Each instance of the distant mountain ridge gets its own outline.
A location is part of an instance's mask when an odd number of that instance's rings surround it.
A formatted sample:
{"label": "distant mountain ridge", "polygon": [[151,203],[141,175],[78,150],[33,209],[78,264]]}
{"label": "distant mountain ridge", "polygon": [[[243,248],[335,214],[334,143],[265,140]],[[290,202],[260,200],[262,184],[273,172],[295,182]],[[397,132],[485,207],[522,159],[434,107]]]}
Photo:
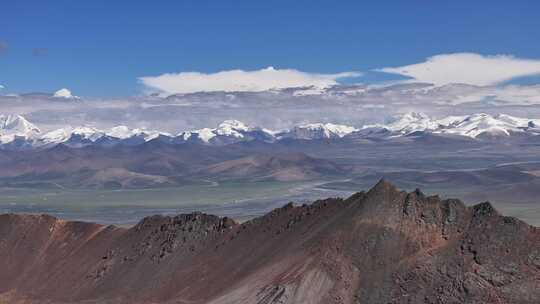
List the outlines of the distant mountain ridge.
{"label": "distant mountain ridge", "polygon": [[102,145],[114,145],[118,144],[135,145],[155,140],[164,141],[171,144],[194,143],[209,145],[221,145],[254,140],[271,143],[282,140],[335,140],[364,137],[393,138],[421,133],[445,136],[456,136],[474,139],[509,137],[515,135],[524,135],[533,136],[540,135],[540,119],[521,118],[503,114],[491,115],[482,113],[458,116],[449,116],[441,118],[434,118],[422,113],[411,112],[396,117],[386,124],[363,125],[358,127],[331,123],[312,123],[298,125],[286,130],[277,131],[259,127],[250,126],[238,120],[226,120],[214,128],[205,128],[173,134],[166,132],[136,128],[132,128],[122,125],[103,130],[90,126],[66,127],[47,132],[43,132],[36,126],[20,115],[0,115],[0,148],[9,148],[13,149],[47,147],[59,144],[63,144],[74,147],[78,147],[97,144]]}

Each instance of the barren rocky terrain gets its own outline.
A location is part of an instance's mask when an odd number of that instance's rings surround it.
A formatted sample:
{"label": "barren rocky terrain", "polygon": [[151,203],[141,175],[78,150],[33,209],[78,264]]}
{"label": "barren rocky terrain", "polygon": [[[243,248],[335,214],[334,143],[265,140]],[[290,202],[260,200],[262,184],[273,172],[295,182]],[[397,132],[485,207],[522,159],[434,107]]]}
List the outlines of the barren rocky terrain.
{"label": "barren rocky terrain", "polygon": [[200,213],[184,214],[173,217],[155,216],[146,218],[130,228],[64,221],[45,215],[3,214],[0,218],[0,301],[6,303],[348,303],[538,303],[540,299],[540,230],[519,220],[501,215],[487,202],[467,208],[461,201],[425,195],[418,190],[409,193],[399,190],[386,181],[381,181],[368,192],[359,192],[346,199],[328,199],[301,206],[288,204],[261,217],[240,224],[230,219]]}

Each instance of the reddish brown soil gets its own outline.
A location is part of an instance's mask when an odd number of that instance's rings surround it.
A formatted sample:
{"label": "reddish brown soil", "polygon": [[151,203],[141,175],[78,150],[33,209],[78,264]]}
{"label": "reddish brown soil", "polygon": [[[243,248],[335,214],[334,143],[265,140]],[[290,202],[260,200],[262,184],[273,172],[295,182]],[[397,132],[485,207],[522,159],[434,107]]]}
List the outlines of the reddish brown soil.
{"label": "reddish brown soil", "polygon": [[487,202],[468,208],[460,201],[426,197],[419,191],[408,193],[399,191],[384,180],[366,193],[358,193],[345,200],[329,199],[298,207],[289,204],[262,217],[239,225],[230,219],[197,213],[171,217],[155,216],[146,218],[130,229],[77,222],[65,222],[46,215],[0,215],[0,303],[340,303],[540,303],[540,230],[516,219],[502,216]]}

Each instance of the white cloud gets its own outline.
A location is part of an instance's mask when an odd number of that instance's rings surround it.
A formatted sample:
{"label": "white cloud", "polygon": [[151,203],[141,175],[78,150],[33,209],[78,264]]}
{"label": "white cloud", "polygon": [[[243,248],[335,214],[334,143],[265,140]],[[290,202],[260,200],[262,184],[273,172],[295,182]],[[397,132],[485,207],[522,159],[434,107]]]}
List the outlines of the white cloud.
{"label": "white cloud", "polygon": [[53,97],[58,98],[75,99],[79,99],[79,97],[77,96],[72,95],[72,93],[69,89],[65,88],[62,88],[54,93]]}
{"label": "white cloud", "polygon": [[62,102],[47,95],[32,95],[8,96],[0,94],[1,114],[21,114],[37,124],[45,131],[69,125],[90,125],[105,129],[121,124],[134,128],[158,129],[169,132],[204,128],[228,119],[237,119],[252,125],[262,126],[272,129],[288,128],[295,124],[309,122],[333,123],[357,126],[367,123],[382,123],[386,117],[399,113],[414,111],[422,112],[434,116],[460,115],[483,112],[492,114],[503,113],[515,116],[540,118],[540,85],[477,86],[464,84],[454,84],[439,86],[417,83],[404,83],[384,86],[376,85],[360,85],[336,86],[308,96],[295,94],[297,90],[284,90],[264,92],[227,93],[219,92],[211,92],[194,95],[185,95],[167,99],[145,96],[118,99],[94,98],[77,99],[77,102]]}
{"label": "white cloud", "polygon": [[431,83],[438,86],[447,84],[460,83],[482,86],[494,85],[518,77],[540,74],[540,60],[522,59],[507,55],[484,56],[479,54],[471,53],[456,53],[454,54],[444,54],[438,55],[428,58],[425,62],[399,67],[390,67],[378,69],[378,71],[410,77],[419,82]]}
{"label": "white cloud", "polygon": [[4,86],[0,84],[0,90],[4,89],[5,87]]}
{"label": "white cloud", "polygon": [[485,88],[477,94],[484,94],[484,98],[492,97],[492,98],[501,104],[512,105],[540,105],[540,85],[523,86],[515,85],[510,85],[508,86],[492,88]]}
{"label": "white cloud", "polygon": [[325,87],[336,85],[338,79],[346,77],[356,77],[362,74],[358,72],[347,72],[335,74],[321,74],[307,73],[292,69],[275,69],[271,67],[264,69],[252,71],[237,70],[223,71],[209,74],[196,72],[187,72],[168,74],[164,74],[159,76],[139,77],[141,83],[150,89],[166,94],[170,94],[218,91],[249,91],[254,92],[272,89],[280,89],[284,88],[313,86],[318,87]]}
{"label": "white cloud", "polygon": [[[251,124],[276,129],[288,128],[295,124],[306,122],[327,122],[357,126],[366,123],[384,122],[385,117],[408,111],[419,111],[435,116],[459,115],[483,112],[492,114],[503,113],[515,116],[540,118],[540,84],[532,85],[500,84],[508,79],[540,72],[540,61],[519,59],[509,56],[494,56],[488,57],[475,54],[450,54],[431,57],[424,62],[406,67],[382,69],[390,72],[408,75],[415,79],[406,82],[335,86],[323,89],[338,83],[340,78],[361,75],[355,72],[335,74],[314,74],[288,69],[276,69],[270,68],[252,71],[234,70],[208,74],[192,72],[140,78],[141,83],[149,90],[164,95],[208,91],[194,95],[188,94],[165,99],[154,96],[138,96],[122,98],[91,98],[79,99],[75,102],[59,102],[60,98],[51,98],[47,95],[34,94],[15,96],[0,95],[0,103],[4,113],[23,114],[48,130],[68,124],[75,125],[85,124],[105,128],[120,124],[174,132],[181,130],[202,128],[233,118]],[[55,92],[56,97],[70,98],[74,96],[67,88]],[[249,91],[238,94],[230,91]],[[266,91],[274,88],[283,89]]]}

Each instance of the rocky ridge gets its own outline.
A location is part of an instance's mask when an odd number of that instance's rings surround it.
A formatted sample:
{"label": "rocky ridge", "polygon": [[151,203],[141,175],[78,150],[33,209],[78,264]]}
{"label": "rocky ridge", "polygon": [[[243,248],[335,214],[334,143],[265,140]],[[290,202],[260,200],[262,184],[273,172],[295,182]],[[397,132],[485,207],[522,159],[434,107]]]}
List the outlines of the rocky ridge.
{"label": "rocky ridge", "polygon": [[89,223],[67,222],[44,215],[0,215],[0,299],[12,303],[321,303],[537,303],[540,298],[540,230],[514,218],[502,216],[488,202],[468,207],[458,200],[427,196],[418,190],[408,193],[397,189],[387,181],[382,181],[367,192],[360,192],[346,199],[327,199],[300,206],[290,203],[263,216],[244,223],[237,223],[230,219],[198,213],[180,215],[175,217],[155,216],[144,219],[132,228],[106,227]]}

